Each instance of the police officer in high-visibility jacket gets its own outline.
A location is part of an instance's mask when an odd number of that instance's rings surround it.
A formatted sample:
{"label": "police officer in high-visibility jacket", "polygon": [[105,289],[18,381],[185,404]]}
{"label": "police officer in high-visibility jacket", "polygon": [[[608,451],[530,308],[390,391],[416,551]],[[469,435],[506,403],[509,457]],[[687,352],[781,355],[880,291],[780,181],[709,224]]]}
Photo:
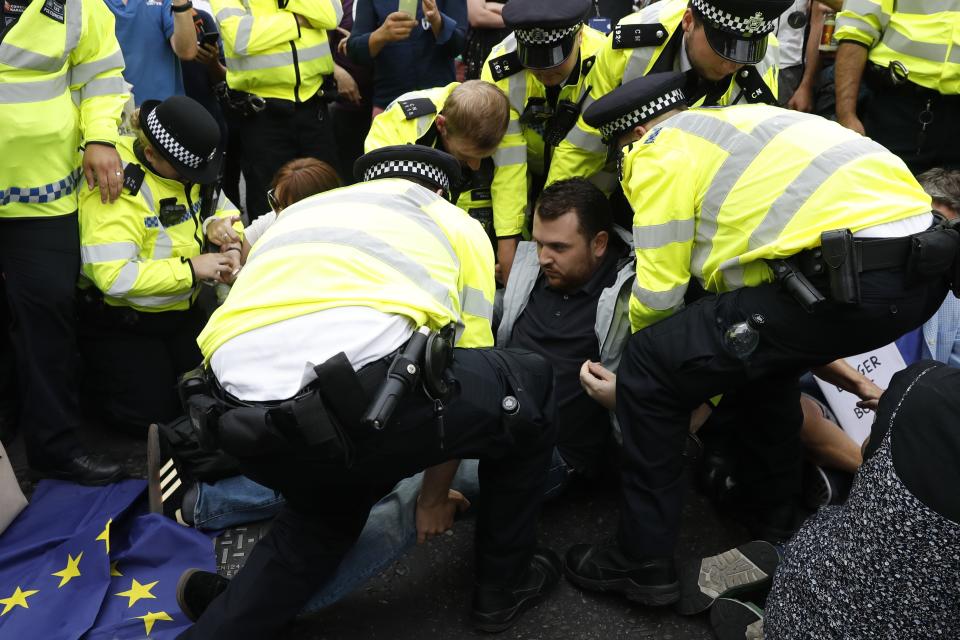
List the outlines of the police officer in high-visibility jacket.
{"label": "police officer in high-visibility jacket", "polygon": [[502,91],[477,79],[440,87],[403,94],[374,119],[364,145],[365,153],[386,146],[412,143],[444,150],[460,161],[464,180],[456,189],[460,194],[456,203],[481,224],[493,242],[500,236],[510,237],[516,233],[517,222],[498,215],[491,206],[491,183],[493,179],[493,156],[508,130],[509,106]]}
{"label": "police officer in high-visibility jacket", "polygon": [[521,233],[525,230],[529,196],[535,197],[544,181],[553,151],[577,120],[581,105],[587,96],[589,72],[606,37],[582,22],[593,7],[591,0],[563,0],[547,3],[537,0],[514,0],[503,7],[503,22],[514,31],[492,50],[481,72],[481,79],[496,84],[510,99],[510,129],[493,157],[494,173],[492,188],[493,209],[497,218],[511,223],[499,230],[498,257],[502,278],[506,280]]}
{"label": "police officer in high-visibility jacket", "polygon": [[[590,94],[583,108],[615,89],[620,84],[647,74],[678,70],[687,74],[685,90],[690,107],[760,102],[775,105],[777,101],[779,62],[777,40],[772,34],[778,18],[791,4],[791,0],[662,0],[620,21],[599,52],[589,80]],[[581,118],[558,148],[546,183],[575,176],[591,177],[604,191],[613,192],[617,186],[614,171],[603,171],[608,154],[600,135]]]}
{"label": "police officer in high-visibility jacket", "polygon": [[[680,595],[673,557],[683,492],[683,447],[692,408],[721,393],[723,405],[736,407],[746,430],[765,454],[744,467],[749,486],[761,487],[767,502],[754,505],[767,522],[793,518],[800,480],[799,434],[802,421],[797,378],[811,367],[883,346],[926,321],[939,307],[948,289],[947,273],[958,252],[958,232],[932,225],[931,202],[902,161],[875,142],[820,117],[761,104],[685,110],[684,75],[670,72],[639,78],[593,104],[584,116],[619,146],[628,145],[622,157],[622,185],[635,212],[633,233],[638,264],[629,313],[634,333],[621,360],[617,385],[617,413],[624,439],[622,482],[624,504],[617,538],[607,545],[576,545],[567,552],[566,571],[573,581],[586,588],[619,591],[636,601],[656,606],[675,602]],[[684,308],[684,294],[692,277],[710,293]]]}
{"label": "police officer in high-visibility jacket", "polygon": [[[916,175],[932,167],[960,167],[960,66],[960,49],[955,35],[960,32],[960,5],[955,3],[877,0],[857,0],[844,3],[844,10],[837,15],[835,36],[840,43],[836,58],[836,102],[837,120],[842,124],[879,142],[901,157]],[[858,95],[863,82],[870,88],[869,98],[858,106]]]}
{"label": "police officer in high-visibility jacket", "polygon": [[[102,2],[95,0],[51,0],[47,2],[6,2],[0,10],[0,263],[0,295],[6,295],[12,318],[12,343],[21,390],[21,416],[28,459],[34,471],[87,484],[107,483],[120,477],[120,466],[99,461],[84,453],[76,433],[82,421],[78,402],[76,372],[70,355],[76,351],[74,293],[80,263],[77,224],[77,194],[85,179],[88,191],[98,184],[104,201],[117,199],[122,181],[122,165],[115,148],[121,111],[129,93],[122,77],[123,59],[114,31],[114,18]],[[0,349],[7,349],[5,336]]]}
{"label": "police officer in high-visibility jacket", "polygon": [[[195,341],[207,318],[195,301],[202,281],[221,281],[239,267],[239,251],[224,253],[202,253],[205,226],[201,220],[201,202],[213,194],[201,194],[201,187],[218,181],[222,155],[219,126],[202,105],[187,97],[177,96],[165,100],[144,102],[135,121],[136,138],[122,136],[117,145],[125,165],[124,191],[113,206],[101,203],[98,192],[81,193],[79,210],[83,284],[80,306],[80,345],[85,365],[86,387],[108,426],[143,436],[150,423],[172,421],[182,413],[175,386],[178,376],[196,366],[201,357]],[[239,213],[231,206],[221,206],[221,216]]]}
{"label": "police officer in high-visibility jacket", "polygon": [[[448,489],[460,457],[479,457],[484,499],[478,515],[473,621],[481,630],[504,630],[556,585],[561,561],[552,551],[536,548],[536,526],[554,440],[552,370],[533,353],[494,349],[491,322],[495,289],[492,247],[479,224],[446,200],[459,174],[458,162],[449,154],[413,144],[378,149],[358,159],[355,174],[366,182],[315,196],[287,208],[255,245],[225,304],[215,312],[198,341],[210,368],[203,389],[188,404],[203,433],[210,428],[227,452],[237,455],[247,476],[284,494],[286,505],[233,581],[206,572],[188,572],[181,579],[177,598],[187,615],[198,622],[181,638],[273,638],[332,574],[360,533],[372,505],[398,480],[426,468],[416,516],[428,536],[450,527],[457,504]],[[418,374],[420,382],[399,398],[391,418],[371,423],[361,419],[387,381]],[[425,358],[410,351],[428,333],[444,332],[457,348],[447,350],[439,339]]]}
{"label": "police officer in high-visibility jacket", "polygon": [[337,27],[342,17],[341,0],[289,0],[283,3],[272,0],[213,0],[211,4],[223,39],[226,65],[226,83],[233,92],[231,103],[242,111],[239,135],[243,138],[242,168],[247,186],[246,212],[253,218],[269,211],[266,192],[275,173],[284,163],[295,158],[311,156],[337,166],[336,144],[322,92],[324,81],[331,87],[334,64],[326,32]]}

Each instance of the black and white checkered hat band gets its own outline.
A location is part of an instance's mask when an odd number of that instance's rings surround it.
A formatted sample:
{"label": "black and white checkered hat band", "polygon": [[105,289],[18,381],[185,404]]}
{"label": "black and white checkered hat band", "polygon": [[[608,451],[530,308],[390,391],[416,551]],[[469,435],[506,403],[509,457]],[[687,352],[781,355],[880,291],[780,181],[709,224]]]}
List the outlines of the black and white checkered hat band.
{"label": "black and white checkered hat band", "polygon": [[720,9],[711,4],[706,0],[691,0],[691,4],[703,15],[706,20],[722,29],[747,36],[753,36],[773,32],[776,26],[776,20],[768,21],[764,18],[763,13],[759,11],[749,17],[736,16]]}
{"label": "black and white checkered hat band", "polygon": [[199,168],[203,162],[203,158],[193,153],[186,149],[167,132],[159,121],[156,114],[156,108],[148,114],[147,122],[147,126],[157,142],[169,153],[185,166],[195,169]]}
{"label": "black and white checkered hat band", "polygon": [[403,160],[390,160],[372,166],[364,172],[363,178],[365,182],[379,178],[406,175],[414,175],[421,176],[439,185],[446,191],[450,192],[450,184],[448,175],[436,166],[422,162]]}
{"label": "black and white checkered hat band", "polygon": [[577,32],[582,25],[578,23],[570,26],[552,29],[545,29],[537,27],[531,29],[517,28],[515,31],[515,36],[519,43],[528,46],[539,46],[555,44],[570,35]]}
{"label": "black and white checkered hat band", "polygon": [[610,140],[615,136],[636,126],[668,110],[675,105],[683,102],[687,99],[681,89],[675,89],[668,94],[660,96],[655,100],[618,118],[611,122],[598,127],[605,141]]}

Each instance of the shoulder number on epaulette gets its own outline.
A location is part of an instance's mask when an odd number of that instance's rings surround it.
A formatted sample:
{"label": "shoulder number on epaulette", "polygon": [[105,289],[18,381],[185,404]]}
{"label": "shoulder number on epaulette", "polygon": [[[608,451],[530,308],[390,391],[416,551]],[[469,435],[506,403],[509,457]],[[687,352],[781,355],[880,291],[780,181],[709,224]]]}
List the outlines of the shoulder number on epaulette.
{"label": "shoulder number on epaulette", "polygon": [[499,81],[511,76],[523,70],[523,67],[516,51],[512,51],[503,55],[489,60],[488,63],[492,76],[495,81]]}
{"label": "shoulder number on epaulette", "polygon": [[429,98],[412,98],[414,99],[399,100],[398,104],[405,116],[407,120],[415,119],[421,116],[432,114],[437,112],[436,106]]}
{"label": "shoulder number on epaulette", "polygon": [[736,73],[736,82],[742,89],[746,100],[750,103],[763,103],[773,105],[777,105],[777,100],[773,93],[758,70],[753,66],[746,66]]}
{"label": "shoulder number on epaulette", "polygon": [[145,178],[145,172],[139,165],[131,162],[126,165],[124,169],[123,182],[123,188],[127,190],[132,195],[136,197]]}
{"label": "shoulder number on epaulette", "polygon": [[667,39],[669,34],[664,26],[658,23],[652,24],[624,24],[620,23],[613,29],[612,36],[612,49],[623,49],[650,46],[656,46],[664,43]]}
{"label": "shoulder number on epaulette", "polygon": [[585,58],[582,62],[581,67],[581,74],[586,75],[591,69],[594,65],[596,61],[596,55]]}

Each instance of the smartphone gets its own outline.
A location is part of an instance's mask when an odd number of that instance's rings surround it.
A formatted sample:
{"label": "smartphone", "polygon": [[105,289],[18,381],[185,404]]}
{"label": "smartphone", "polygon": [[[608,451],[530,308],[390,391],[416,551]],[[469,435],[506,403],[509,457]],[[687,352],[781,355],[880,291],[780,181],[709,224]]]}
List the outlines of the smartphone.
{"label": "smartphone", "polygon": [[410,17],[415,19],[417,15],[417,11],[419,0],[398,0],[398,11],[408,14]]}
{"label": "smartphone", "polygon": [[201,32],[199,40],[200,44],[211,44],[216,45],[219,40],[219,33],[215,31],[213,32]]}

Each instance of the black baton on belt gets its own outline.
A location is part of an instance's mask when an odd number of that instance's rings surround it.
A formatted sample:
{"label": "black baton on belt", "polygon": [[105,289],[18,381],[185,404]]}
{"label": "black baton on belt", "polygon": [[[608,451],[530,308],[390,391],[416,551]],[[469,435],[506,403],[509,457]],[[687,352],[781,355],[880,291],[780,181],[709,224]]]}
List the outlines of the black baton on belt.
{"label": "black baton on belt", "polygon": [[388,370],[386,379],[377,392],[361,421],[364,426],[379,430],[383,430],[399,402],[415,385],[420,376],[420,366],[423,361],[430,329],[425,326],[417,330],[391,364]]}

